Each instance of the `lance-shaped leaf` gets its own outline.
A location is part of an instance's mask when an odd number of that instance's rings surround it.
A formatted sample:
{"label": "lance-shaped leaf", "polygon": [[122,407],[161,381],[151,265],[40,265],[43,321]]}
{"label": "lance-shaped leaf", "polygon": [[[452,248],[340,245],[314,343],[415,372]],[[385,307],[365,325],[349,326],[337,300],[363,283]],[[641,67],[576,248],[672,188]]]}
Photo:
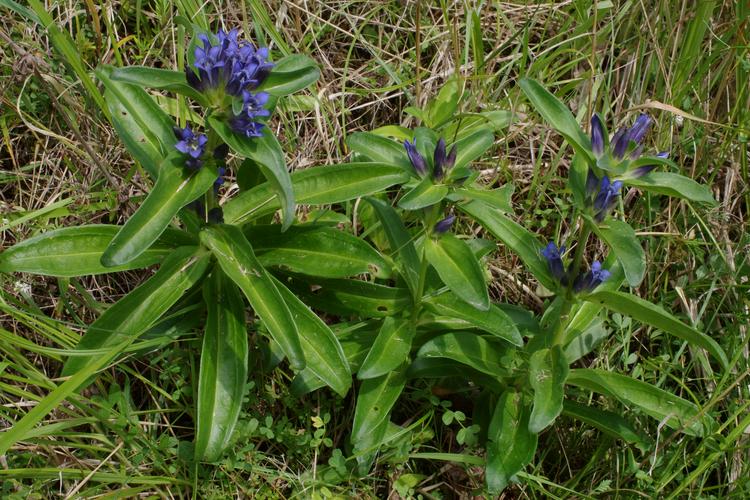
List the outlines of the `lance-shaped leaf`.
{"label": "lance-shaped leaf", "polygon": [[304,368],[305,360],[295,322],[290,310],[269,274],[257,259],[250,244],[237,226],[214,225],[206,228],[200,234],[201,242],[211,250],[223,270],[240,288],[257,314],[266,326],[270,334],[289,359],[293,368],[299,370]]}
{"label": "lance-shaped leaf", "polygon": [[588,301],[602,304],[608,309],[626,315],[680,338],[695,346],[703,348],[719,361],[723,369],[728,369],[728,360],[726,354],[716,341],[707,335],[680,321],[661,307],[628,293],[608,290],[598,290],[584,297]]}
{"label": "lance-shaped leaf", "polygon": [[513,389],[509,388],[500,397],[493,413],[488,430],[486,477],[488,489],[491,494],[497,495],[505,489],[513,476],[519,472],[533,459],[537,445],[537,434],[529,431],[529,409],[525,406],[522,394]]}
{"label": "lance-shaped leaf", "polygon": [[397,256],[396,263],[399,268],[400,273],[410,290],[415,294],[417,290],[419,281],[418,272],[420,261],[410,235],[397,212],[388,204],[376,198],[369,197],[365,198],[374,209],[385,233],[389,243],[392,252]]}
{"label": "lance-shaped leaf", "polygon": [[533,353],[529,361],[529,383],[534,391],[533,407],[529,420],[529,432],[538,433],[551,424],[563,410],[564,384],[569,371],[567,360],[560,345],[557,345],[549,349],[542,349]]}
{"label": "lance-shaped leaf", "polygon": [[204,105],[208,102],[203,95],[188,84],[185,73],[184,72],[165,69],[140,66],[129,66],[115,69],[110,74],[111,80],[137,85],[141,87],[161,89],[175,92],[191,98]]}
{"label": "lance-shaped leaf", "polygon": [[393,317],[387,317],[384,321],[378,335],[357,374],[359,379],[365,379],[374,378],[386,374],[408,360],[415,331],[413,323],[408,319],[397,319]]}
{"label": "lance-shaped leaf", "polygon": [[184,161],[178,154],[167,158],[160,168],[160,174],[153,189],[139,208],[114,237],[101,258],[102,265],[109,267],[121,266],[136,258],[148,249],[161,235],[181,208],[199,197],[212,187],[217,175],[215,170],[204,167],[194,173],[188,172],[182,165]]}
{"label": "lance-shaped leaf", "polygon": [[360,473],[366,474],[369,470],[378,449],[386,435],[390,421],[390,413],[395,403],[403,390],[406,380],[406,364],[382,376],[365,380],[360,387],[357,398],[352,429],[351,439],[359,466]]}
{"label": "lance-shaped leaf", "polygon": [[319,379],[343,397],[351,386],[351,371],[343,350],[336,337],[327,325],[283,284],[272,277],[276,286],[290,310],[295,322],[306,363],[306,370],[310,371]]}
{"label": "lance-shaped leaf", "polygon": [[436,337],[424,343],[416,355],[421,358],[447,358],[469,366],[481,372],[497,377],[504,377],[510,374],[512,355],[512,351],[496,343],[491,342],[479,335],[468,332],[451,332]]}
{"label": "lance-shaped leaf", "polygon": [[487,311],[480,311],[461,300],[452,293],[446,292],[426,299],[424,303],[427,309],[437,314],[452,318],[456,318],[467,322],[472,326],[488,332],[519,347],[523,345],[523,340],[513,320],[498,307],[492,303]]}
{"label": "lance-shaped leaf", "polygon": [[589,159],[590,163],[594,159],[592,155],[590,139],[581,129],[570,111],[562,102],[533,79],[524,78],[518,83],[526,96],[545,121],[560,133],[578,153]]}
{"label": "lance-shaped leaf", "polygon": [[319,79],[320,72],[315,61],[306,56],[299,54],[293,54],[285,57],[275,62],[272,71],[257,90],[267,92],[274,96],[283,96],[292,94],[307,87]]}
{"label": "lance-shaped leaf", "polygon": [[635,232],[631,226],[625,222],[618,220],[609,218],[599,226],[589,218],[589,223],[599,237],[606,242],[609,247],[615,254],[621,265],[630,286],[634,287],[638,286],[644,277],[646,266],[645,254],[636,236]]}
{"label": "lance-shaped leaf", "polygon": [[460,169],[468,165],[473,161],[482,156],[492,145],[494,141],[494,135],[492,131],[487,129],[483,129],[472,133],[472,134],[456,142],[452,147],[456,147],[456,160],[453,169]]}
{"label": "lance-shaped leaf", "polygon": [[346,142],[350,149],[372,161],[400,167],[411,176],[416,174],[409,160],[405,149],[402,144],[382,136],[368,132],[358,132],[348,136]]}
{"label": "lance-shaped leaf", "polygon": [[469,246],[463,241],[448,232],[437,239],[426,237],[424,241],[425,249],[425,255],[430,264],[434,267],[441,279],[455,295],[477,309],[484,311],[489,309],[490,303],[483,272],[478,261]]}
{"label": "lance-shaped leaf", "polygon": [[105,267],[100,262],[101,256],[121,227],[112,225],[88,225],[83,226],[57,229],[40,234],[19,243],[0,253],[0,272],[23,272],[61,277],[69,277],[100,274],[146,267],[160,262],[178,246],[195,245],[198,241],[192,241],[188,234],[178,230],[168,228],[155,243],[135,259],[121,266]]}
{"label": "lance-shaped leaf", "polygon": [[284,154],[279,143],[268,127],[264,127],[262,137],[249,138],[234,132],[225,121],[213,116],[208,119],[209,126],[236,152],[243,157],[252,159],[261,170],[280,201],[282,212],[282,226],[284,230],[291,225],[294,216],[295,200],[291,177],[287,169]]}
{"label": "lance-shaped leaf", "polygon": [[[317,205],[339,203],[381,191],[391,186],[408,180],[408,174],[399,167],[377,163],[351,163],[332,166],[310,168],[295,172],[291,177],[296,202]],[[259,217],[273,213],[280,208],[279,200],[270,184],[265,183],[243,193],[224,205],[224,218],[227,223],[242,224]]]}
{"label": "lance-shaped leaf", "polygon": [[209,279],[204,282],[203,294],[207,312],[200,361],[196,421],[195,460],[212,462],[218,460],[228,444],[239,417],[248,371],[248,337],[245,322],[245,308],[241,293],[234,283],[225,276],[221,269],[216,268]]}
{"label": "lance-shaped leaf", "polygon": [[713,427],[713,420],[708,416],[702,413],[696,405],[673,394],[642,381],[617,373],[596,369],[572,369],[569,374],[566,383],[596,392],[616,399],[625,404],[638,407],[645,413],[672,428],[693,436],[702,436]]}
{"label": "lance-shaped leaf", "polygon": [[[167,310],[190,288],[203,276],[209,261],[209,254],[197,252],[195,247],[180,247],[172,252],[165,260],[157,273],[137,288],[111,306],[95,321],[91,324],[63,368],[62,375],[69,376],[81,370],[94,361],[113,346],[134,341],[156,323]],[[96,350],[101,352],[84,353],[84,351]]]}
{"label": "lance-shaped leaf", "polygon": [[398,201],[398,206],[406,210],[416,210],[430,206],[440,202],[445,198],[448,193],[448,187],[444,185],[437,185],[429,178],[425,178]]}
{"label": "lance-shaped leaf", "polygon": [[254,249],[261,263],[265,266],[274,266],[305,274],[330,278],[344,278],[368,272],[379,278],[389,278],[392,272],[391,266],[381,254],[363,240],[347,232],[326,225],[306,224],[291,227],[283,233],[278,225],[247,226],[244,232]]}
{"label": "lance-shaped leaf", "polygon": [[625,181],[628,185],[652,192],[712,205],[717,204],[709,188],[696,182],[689,178],[677,174],[666,172],[652,172],[636,179],[628,179]]}
{"label": "lance-shaped leaf", "polygon": [[428,103],[425,110],[426,123],[432,128],[436,128],[454,116],[456,112],[460,98],[462,94],[461,83],[458,78],[454,77],[447,81],[441,88],[437,96]]}
{"label": "lance-shaped leaf", "polygon": [[511,197],[514,189],[513,184],[506,184],[501,187],[494,189],[485,189],[477,186],[456,188],[448,195],[448,199],[457,202],[468,202],[473,200],[477,200],[503,212],[510,213],[513,211]]}
{"label": "lance-shaped leaf", "polygon": [[[303,297],[308,304],[315,308],[329,313],[345,315],[353,314],[366,318],[393,316],[413,304],[408,289],[400,287],[391,287],[359,280],[333,279],[309,279],[309,286],[304,287],[297,285],[295,292]],[[315,287],[315,291],[310,290]]]}
{"label": "lance-shaped leaf", "polygon": [[618,414],[578,403],[574,401],[566,399],[563,405],[563,414],[581,421],[590,425],[615,438],[618,438],[630,443],[634,444],[640,449],[644,451],[650,448],[649,442],[637,431],[633,425]]}
{"label": "lance-shaped leaf", "polygon": [[546,260],[541,256],[542,245],[534,235],[520,225],[513,221],[499,210],[479,201],[473,201],[468,203],[460,204],[459,208],[478,222],[493,235],[520,257],[523,262],[542,285],[551,290],[557,286],[549,273]]}

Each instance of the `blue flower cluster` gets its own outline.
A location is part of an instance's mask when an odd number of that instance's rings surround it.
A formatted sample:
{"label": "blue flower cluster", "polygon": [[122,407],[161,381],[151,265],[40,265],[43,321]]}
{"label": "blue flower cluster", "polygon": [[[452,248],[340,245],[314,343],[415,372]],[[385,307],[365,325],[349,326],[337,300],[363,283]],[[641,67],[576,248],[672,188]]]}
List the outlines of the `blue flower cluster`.
{"label": "blue flower cluster", "polygon": [[264,92],[254,92],[263,82],[270,73],[274,65],[268,61],[268,50],[264,48],[257,48],[251,43],[238,40],[238,30],[234,29],[227,33],[220,29],[213,41],[208,35],[202,34],[198,36],[203,46],[196,46],[194,53],[195,59],[194,68],[186,68],[187,81],[195,89],[202,92],[222,91],[229,95],[242,98],[241,110],[228,121],[234,131],[248,137],[258,137],[262,135],[263,124],[257,119],[268,117],[270,112],[266,107],[270,96]]}
{"label": "blue flower cluster", "polygon": [[[565,270],[562,258],[565,253],[566,249],[564,245],[558,248],[555,243],[550,241],[546,247],[541,252],[547,261],[548,267],[554,279],[564,286],[568,286],[571,282],[571,269]],[[598,261],[593,261],[590,271],[582,272],[572,280],[573,286],[573,291],[577,293],[592,291],[599,285],[608,279],[612,273],[602,268],[602,264]]]}
{"label": "blue flower cluster", "polygon": [[[440,138],[434,150],[433,163],[434,167],[432,173],[434,179],[438,181],[442,180],[446,172],[455,165],[457,150],[455,145],[451,148],[450,152],[447,152],[445,140]],[[421,177],[425,176],[429,169],[428,162],[419,152],[416,147],[416,138],[411,142],[405,139],[404,147],[414,170]]]}

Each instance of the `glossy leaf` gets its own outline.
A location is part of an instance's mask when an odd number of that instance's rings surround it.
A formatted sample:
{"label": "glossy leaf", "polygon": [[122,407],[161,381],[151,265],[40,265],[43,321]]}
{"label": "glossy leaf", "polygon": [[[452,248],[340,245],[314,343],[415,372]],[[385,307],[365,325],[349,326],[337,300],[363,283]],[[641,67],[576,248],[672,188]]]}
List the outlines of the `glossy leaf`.
{"label": "glossy leaf", "polygon": [[245,230],[245,235],[251,243],[261,263],[265,266],[274,266],[305,274],[330,278],[344,278],[360,274],[369,273],[379,278],[388,278],[392,273],[391,266],[380,253],[361,239],[347,232],[326,225],[306,224],[292,227],[283,233],[278,225],[258,226],[248,226]]}
{"label": "glossy leaf", "polygon": [[513,192],[513,184],[506,184],[501,187],[494,189],[485,189],[477,187],[463,187],[454,189],[448,197],[450,200],[458,202],[468,202],[473,200],[477,200],[503,212],[512,213],[513,209],[512,207],[511,196]]}
{"label": "glossy leaf", "polygon": [[128,67],[117,68],[112,71],[110,77],[113,81],[118,81],[136,85],[143,87],[160,89],[172,91],[189,97],[205,105],[206,101],[205,97],[199,92],[188,84],[185,73],[184,72],[165,69],[140,66],[126,66]]}
{"label": "glossy leaf", "polygon": [[209,263],[209,258],[207,254],[196,253],[195,247],[182,247],[173,251],[165,260],[156,274],[110,307],[96,320],[90,326],[63,367],[62,376],[70,376],[98,360],[103,352],[89,353],[75,353],[75,351],[108,350],[113,346],[134,341],[156,323],[167,310],[180,299],[184,292],[197,283],[203,275]]}
{"label": "glossy leaf", "polygon": [[472,326],[479,328],[517,346],[523,346],[523,340],[513,320],[498,307],[492,303],[487,311],[480,311],[460,299],[450,292],[446,292],[426,299],[424,303],[427,309],[439,315],[460,319],[467,322]]}
{"label": "glossy leaf", "polygon": [[646,268],[646,260],[644,252],[636,236],[635,232],[631,226],[625,222],[610,218],[598,226],[591,221],[591,226],[599,237],[606,242],[610,249],[614,252],[622,267],[626,278],[631,287],[635,287],[639,285],[643,279]]}
{"label": "glossy leaf", "polygon": [[686,199],[692,201],[713,205],[717,204],[709,188],[696,182],[689,178],[677,174],[666,172],[652,172],[637,179],[629,179],[625,182],[631,186],[655,193]]}
{"label": "glossy leaf", "polygon": [[108,267],[121,266],[136,258],[144,252],[161,236],[180,209],[200,196],[211,188],[216,178],[215,169],[203,168],[194,173],[186,171],[182,164],[184,160],[178,156],[169,156],[160,167],[160,174],[153,189],[139,208],[114,237],[101,258],[101,263]]}
{"label": "glossy leaf", "polygon": [[469,366],[483,373],[498,377],[509,376],[510,368],[511,351],[476,334],[469,332],[452,332],[440,335],[424,343],[418,352],[417,357],[428,358],[447,358]]}
{"label": "glossy leaf", "polygon": [[359,379],[370,379],[386,374],[408,360],[415,331],[412,322],[407,319],[396,319],[388,316],[384,321],[378,335],[357,374]]}
{"label": "glossy leaf", "polygon": [[304,369],[305,361],[295,321],[290,310],[269,274],[257,259],[251,246],[238,227],[226,225],[213,225],[205,228],[200,234],[201,242],[211,250],[224,272],[242,291],[255,311],[267,328],[270,334],[289,359],[293,368],[299,370]]}
{"label": "glossy leaf", "polygon": [[348,136],[346,141],[349,148],[353,151],[367,158],[371,161],[401,167],[406,172],[411,175],[415,174],[414,170],[409,160],[404,147],[402,144],[382,136],[368,132],[358,132]]}
{"label": "glossy leaf", "polygon": [[570,111],[562,102],[533,79],[523,78],[519,83],[522,90],[534,107],[538,111],[545,121],[559,132],[579,154],[593,162],[590,139],[581,129]]}
{"label": "glossy leaf", "polygon": [[278,141],[268,127],[264,127],[262,137],[250,138],[240,135],[232,131],[228,124],[216,117],[210,117],[208,121],[211,128],[236,152],[243,157],[250,158],[260,168],[274,192],[280,201],[282,213],[282,228],[287,229],[291,224],[294,218],[295,200],[291,177],[287,169],[284,154]]}
{"label": "glossy leaf", "polygon": [[526,266],[534,275],[542,285],[551,290],[555,288],[556,284],[550,276],[546,262],[541,255],[542,245],[534,235],[520,225],[513,221],[499,210],[481,202],[474,201],[459,205],[460,209],[475,220],[519,256]]}
{"label": "glossy leaf", "polygon": [[602,410],[565,399],[563,406],[563,414],[581,421],[590,425],[615,438],[621,439],[629,443],[635,444],[639,448],[645,452],[650,446],[647,440],[637,431],[633,425],[618,414],[611,412]]}
{"label": "glossy leaf", "polygon": [[405,374],[407,366],[403,365],[387,374],[363,381],[358,392],[352,429],[351,439],[359,467],[360,473],[367,474],[377,451],[386,435],[390,421],[390,414],[393,407],[404,388],[406,380]]}
{"label": "glossy leaf", "polygon": [[538,433],[553,423],[562,411],[564,394],[564,383],[569,371],[567,360],[560,345],[551,348],[534,351],[529,361],[529,383],[534,392],[533,407],[529,420],[529,432]]}
{"label": "glossy leaf", "polygon": [[494,141],[494,135],[492,131],[487,129],[481,129],[460,140],[455,143],[457,154],[453,169],[459,169],[466,166],[483,155],[492,145]]}
{"label": "glossy leaf", "polygon": [[69,277],[99,274],[146,267],[160,262],[179,246],[198,244],[184,232],[168,228],[156,242],[135,259],[122,266],[105,267],[100,263],[101,256],[121,227],[112,225],[88,225],[84,226],[57,229],[36,235],[15,245],[0,253],[0,272],[22,272],[61,277]]}
{"label": "glossy leaf", "polygon": [[306,56],[299,54],[293,54],[285,57],[276,61],[272,71],[257,90],[267,92],[274,96],[285,96],[306,88],[318,80],[320,72],[315,61]]}
{"label": "glossy leaf", "polygon": [[344,315],[355,314],[364,318],[371,318],[392,316],[404,310],[411,305],[412,301],[408,289],[399,287],[391,287],[359,280],[333,279],[320,279],[310,279],[309,284],[315,288],[314,293],[308,286],[306,290],[299,288],[294,291],[303,296],[304,300],[313,307],[330,313]]}
{"label": "glossy leaf", "polygon": [[327,325],[283,284],[272,277],[275,284],[290,311],[295,322],[306,363],[306,369],[311,371],[317,377],[343,397],[351,387],[351,371],[346,357],[336,337]]}
{"label": "glossy leaf", "polygon": [[416,210],[436,204],[443,200],[448,193],[448,187],[444,185],[436,184],[429,178],[425,178],[418,184],[401,198],[398,203],[399,207],[406,210]]}
{"label": "glossy leaf", "polygon": [[458,380],[465,380],[470,381],[484,388],[497,392],[501,392],[506,387],[497,376],[484,373],[474,369],[467,365],[448,358],[437,358],[417,357],[409,366],[407,373],[407,379],[419,378],[438,379],[445,379],[453,381]]}
{"label": "glossy leaf", "polygon": [[245,306],[239,289],[217,267],[203,285],[203,293],[207,314],[201,350],[196,417],[195,458],[200,461],[212,462],[219,459],[229,442],[238,419],[242,406],[244,391],[248,373],[248,335],[245,324]]}
{"label": "glossy leaf", "polygon": [[600,343],[609,335],[610,331],[604,327],[603,323],[600,319],[593,322],[583,331],[575,335],[565,347],[565,356],[569,365],[593,351],[596,346]]}
{"label": "glossy leaf", "polygon": [[670,392],[665,391],[645,382],[618,373],[595,369],[572,369],[568,377],[567,383],[617,399],[627,405],[638,407],[645,413],[672,428],[693,436],[701,436],[712,427],[712,419],[706,415],[701,415],[700,409],[696,405],[677,396]]}
{"label": "glossy leaf", "polygon": [[599,303],[611,310],[631,317],[675,336],[695,346],[703,348],[719,361],[723,369],[728,369],[728,358],[717,342],[707,335],[680,321],[659,306],[628,293],[606,290],[598,290],[584,297],[587,301]]}
{"label": "glossy leaf", "polygon": [[[400,167],[378,163],[350,163],[331,166],[310,168],[295,172],[291,177],[296,202],[317,205],[339,203],[381,191],[391,186],[408,180],[408,174]],[[272,188],[267,182],[243,193],[224,205],[224,218],[227,223],[241,224],[258,217],[272,213],[280,208],[279,202]]]}
{"label": "glossy leaf", "polygon": [[500,397],[493,412],[488,431],[486,475],[486,480],[489,492],[496,495],[503,491],[509,483],[512,477],[522,470],[524,466],[533,460],[537,445],[537,434],[529,432],[529,410],[524,404],[523,395],[514,389],[509,388]]}
{"label": "glossy leaf", "polygon": [[420,260],[412,241],[412,237],[408,232],[396,210],[386,203],[376,198],[369,197],[365,199],[374,209],[385,233],[392,251],[396,257],[396,264],[402,277],[414,295],[417,291],[418,287]]}
{"label": "glossy leaf", "polygon": [[430,237],[425,238],[425,255],[430,264],[434,267],[441,279],[455,295],[477,309],[483,311],[487,311],[490,305],[489,298],[482,270],[470,247],[464,242],[450,233],[446,233],[436,240]]}
{"label": "glossy leaf", "polygon": [[425,112],[428,126],[434,128],[438,127],[455,115],[461,95],[461,84],[459,79],[454,77],[450,79],[443,85],[435,98],[428,103]]}

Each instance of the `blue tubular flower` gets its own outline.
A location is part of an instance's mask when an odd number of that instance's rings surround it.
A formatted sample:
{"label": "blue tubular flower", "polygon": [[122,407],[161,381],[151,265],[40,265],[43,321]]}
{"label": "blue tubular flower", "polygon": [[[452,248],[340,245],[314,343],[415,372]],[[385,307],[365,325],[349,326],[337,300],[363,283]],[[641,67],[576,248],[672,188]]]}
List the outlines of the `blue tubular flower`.
{"label": "blue tubular flower", "polygon": [[592,151],[595,155],[597,157],[601,156],[604,150],[604,131],[603,126],[600,120],[598,115],[595,114],[591,120],[591,135]]}
{"label": "blue tubular flower", "polygon": [[455,220],[455,215],[450,215],[436,223],[433,229],[434,233],[441,234],[445,233],[450,229],[453,224]]}
{"label": "blue tubular flower", "polygon": [[445,141],[442,137],[438,142],[434,152],[434,167],[433,176],[435,180],[441,180],[445,174],[455,163],[457,152],[455,144],[449,153],[446,154],[446,146]]}
{"label": "blue tubular flower", "polygon": [[201,158],[204,153],[208,140],[207,136],[203,134],[195,135],[189,125],[182,129],[174,126],[173,130],[178,141],[175,145],[175,148],[182,153],[188,155],[188,157],[185,162],[185,166],[192,170],[197,170],[202,166],[202,162]]}
{"label": "blue tubular flower", "polygon": [[608,279],[611,274],[608,270],[602,269],[602,264],[598,261],[594,261],[591,266],[591,270],[585,273],[581,273],[575,280],[573,285],[573,289],[576,293],[593,291],[596,287]]}
{"label": "blue tubular flower", "polygon": [[248,137],[261,137],[264,125],[257,119],[268,117],[270,112],[265,106],[269,99],[270,95],[265,92],[259,92],[254,94],[248,91],[243,91],[242,95],[244,103],[242,109],[238,115],[230,118],[229,123],[233,130]]}
{"label": "blue tubular flower", "polygon": [[612,153],[615,158],[622,159],[630,146],[631,142],[635,144],[636,148],[631,152],[630,159],[637,159],[643,151],[641,142],[650,128],[652,122],[650,117],[645,114],[640,114],[631,128],[628,129],[622,128],[613,136],[612,141],[613,146]]}
{"label": "blue tubular flower", "polygon": [[558,249],[554,242],[550,241],[546,247],[541,252],[547,261],[549,270],[555,279],[563,284],[567,284],[567,277],[561,257],[565,252],[566,249],[564,245]]}
{"label": "blue tubular flower", "polygon": [[610,179],[605,175],[601,180],[598,193],[594,201],[595,220],[599,222],[603,221],[606,216],[614,207],[620,194],[620,191],[622,187],[622,181],[617,181],[610,183]]}
{"label": "blue tubular flower", "polygon": [[258,49],[250,43],[238,40],[238,30],[234,29],[227,33],[220,29],[216,36],[217,43],[215,45],[207,34],[197,35],[203,46],[196,46],[194,52],[194,68],[186,68],[186,77],[189,84],[199,91],[222,88],[226,93],[236,96],[242,95],[243,91],[256,89],[267,77],[274,65],[268,61],[268,51],[265,47]]}
{"label": "blue tubular flower", "polygon": [[428,168],[427,163],[423,156],[417,151],[416,146],[416,137],[412,143],[407,140],[404,141],[404,146],[406,150],[411,163],[418,175],[423,176],[427,173]]}

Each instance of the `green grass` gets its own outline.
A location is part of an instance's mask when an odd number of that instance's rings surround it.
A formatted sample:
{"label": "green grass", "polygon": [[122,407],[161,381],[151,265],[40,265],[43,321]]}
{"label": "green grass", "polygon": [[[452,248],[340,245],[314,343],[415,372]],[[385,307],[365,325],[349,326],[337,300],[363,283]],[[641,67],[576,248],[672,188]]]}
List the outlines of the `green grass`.
{"label": "green grass", "polygon": [[[5,248],[46,228],[90,222],[122,222],[130,216],[144,190],[143,171],[134,165],[109,125],[92,69],[101,63],[181,67],[186,41],[176,15],[200,24],[239,26],[275,47],[276,53],[303,52],[317,60],[323,70],[320,83],[279,111],[274,125],[293,168],[343,161],[345,134],[389,124],[417,125],[403,109],[425,104],[453,74],[461,77],[466,90],[460,111],[511,110],[518,116],[479,167],[488,183],[513,183],[517,220],[546,237],[567,234],[570,208],[563,190],[572,150],[532,112],[515,82],[524,75],[539,80],[572,108],[580,123],[599,110],[611,125],[629,123],[638,111],[648,111],[656,120],[648,147],[669,151],[684,174],[711,185],[719,206],[711,209],[652,195],[625,196],[624,210],[641,235],[649,259],[646,278],[635,293],[670,309],[717,340],[730,355],[731,371],[714,373],[699,351],[615,314],[607,324],[613,334],[582,366],[617,369],[694,401],[721,424],[704,439],[671,434],[647,417],[627,413],[659,446],[645,454],[566,418],[542,435],[534,463],[506,498],[742,498],[750,495],[750,381],[748,343],[750,267],[748,141],[750,134],[750,8],[743,2],[633,0],[526,3],[422,1],[418,21],[416,1],[293,1],[249,0],[222,8],[192,0],[54,2],[49,10],[32,1],[25,17],[0,0],[0,217],[0,245]],[[18,274],[0,276],[0,425],[5,432],[54,390],[66,397],[0,459],[2,498],[98,497],[293,498],[420,496],[424,498],[456,498],[482,491],[481,453],[456,443],[460,424],[442,425],[443,400],[459,411],[469,402],[450,387],[410,386],[392,418],[404,427],[367,478],[349,478],[341,474],[353,412],[353,397],[341,399],[324,390],[298,400],[287,392],[293,374],[285,365],[270,371],[264,352],[258,350],[233,448],[219,465],[211,467],[191,462],[193,388],[198,366],[199,336],[184,337],[155,352],[138,343],[127,361],[107,368],[81,395],[66,390],[58,376],[63,355],[100,311],[146,278],[145,272],[61,280]],[[494,298],[540,308],[533,281],[510,252],[502,247],[492,255]],[[184,104],[172,107],[184,117]]]}

